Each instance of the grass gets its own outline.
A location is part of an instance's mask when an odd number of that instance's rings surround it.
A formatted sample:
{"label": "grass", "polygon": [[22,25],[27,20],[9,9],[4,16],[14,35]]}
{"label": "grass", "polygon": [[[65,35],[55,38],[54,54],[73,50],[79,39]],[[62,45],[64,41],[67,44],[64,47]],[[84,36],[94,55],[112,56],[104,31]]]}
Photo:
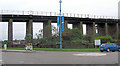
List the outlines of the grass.
{"label": "grass", "polygon": [[[55,48],[34,48],[34,50],[49,51],[99,51],[99,48],[94,48],[82,49],[65,49],[63,48],[62,50]],[[7,48],[9,49],[20,50],[24,50],[24,48]]]}

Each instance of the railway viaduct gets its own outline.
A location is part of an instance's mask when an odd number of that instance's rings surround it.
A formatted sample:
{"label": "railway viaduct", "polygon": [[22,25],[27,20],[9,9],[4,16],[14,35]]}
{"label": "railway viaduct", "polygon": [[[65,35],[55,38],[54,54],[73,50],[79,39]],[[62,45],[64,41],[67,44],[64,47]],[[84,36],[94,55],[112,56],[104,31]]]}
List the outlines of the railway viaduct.
{"label": "railway viaduct", "polygon": [[[118,40],[118,37],[120,33],[120,22],[118,18],[108,18],[103,16],[99,17],[97,15],[97,19],[95,16],[91,17],[89,15],[85,15],[85,17],[81,16],[83,15],[80,16],[79,14],[75,15],[76,14],[72,15],[75,17],[72,17],[70,13],[69,17],[67,12],[66,16],[65,14],[61,14],[65,16],[64,21],[64,27],[67,28],[68,28],[67,24],[72,24],[73,26],[73,28],[78,28],[82,33],[83,31],[83,24],[86,24],[86,34],[90,35],[94,37],[95,37],[96,33],[96,29],[98,30],[98,34],[101,36],[109,35],[113,37],[111,38]],[[51,11],[49,14],[50,15],[39,15],[39,12],[36,12],[37,15],[33,14],[33,11],[32,14],[25,14],[25,12],[22,12],[22,14],[14,14],[8,13],[8,12],[4,14],[4,10],[3,12],[2,10],[0,16],[1,20],[0,22],[8,22],[8,41],[11,42],[13,41],[13,22],[26,22],[26,34],[29,34],[33,35],[33,22],[41,22],[43,23],[43,36],[44,38],[50,36],[52,36],[51,25],[51,23],[57,23],[57,15],[55,15],[53,16]],[[47,26],[49,26],[49,29],[45,30],[47,29],[44,29]],[[33,38],[33,37],[34,36],[30,37]],[[97,29],[96,27],[97,24]],[[54,14],[56,14],[55,12]]]}

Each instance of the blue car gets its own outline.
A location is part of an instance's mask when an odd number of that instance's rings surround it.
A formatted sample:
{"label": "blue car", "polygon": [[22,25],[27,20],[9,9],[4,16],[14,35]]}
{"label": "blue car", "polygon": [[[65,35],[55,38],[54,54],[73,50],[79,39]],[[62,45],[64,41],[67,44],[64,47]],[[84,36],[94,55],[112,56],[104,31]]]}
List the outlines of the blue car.
{"label": "blue car", "polygon": [[102,52],[105,51],[109,52],[110,51],[114,52],[115,51],[119,51],[120,53],[120,46],[116,45],[118,44],[112,43],[104,43],[106,44],[102,44],[100,47],[100,51]]}

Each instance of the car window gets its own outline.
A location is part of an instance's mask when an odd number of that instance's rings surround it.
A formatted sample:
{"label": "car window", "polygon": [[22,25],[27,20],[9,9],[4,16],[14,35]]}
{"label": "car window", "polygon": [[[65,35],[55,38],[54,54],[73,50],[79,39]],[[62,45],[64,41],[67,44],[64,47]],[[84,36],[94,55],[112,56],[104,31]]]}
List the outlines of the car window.
{"label": "car window", "polygon": [[113,44],[113,46],[117,46],[117,44]]}
{"label": "car window", "polygon": [[113,46],[113,44],[109,44],[109,46]]}
{"label": "car window", "polygon": [[100,46],[105,46],[107,44],[103,44]]}
{"label": "car window", "polygon": [[116,44],[112,43],[110,44],[108,45],[110,46],[118,46]]}

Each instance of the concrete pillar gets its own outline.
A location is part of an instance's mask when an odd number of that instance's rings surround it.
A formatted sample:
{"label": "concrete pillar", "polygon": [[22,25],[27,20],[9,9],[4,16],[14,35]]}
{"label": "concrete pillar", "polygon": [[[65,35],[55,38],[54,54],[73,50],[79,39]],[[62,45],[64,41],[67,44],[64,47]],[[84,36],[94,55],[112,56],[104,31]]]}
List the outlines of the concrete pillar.
{"label": "concrete pillar", "polygon": [[8,26],[8,41],[11,45],[13,41],[13,23],[12,25],[13,19],[9,19]]}
{"label": "concrete pillar", "polygon": [[108,23],[105,23],[105,34],[107,37],[108,33]]}
{"label": "concrete pillar", "polygon": [[86,31],[87,29],[86,33],[89,35],[92,35],[93,37],[94,38],[96,34],[96,29],[95,22],[91,23],[87,23],[86,26]]}
{"label": "concrete pillar", "polygon": [[101,23],[97,24],[98,31],[98,35],[101,36],[105,36],[106,35],[105,32],[105,24],[104,23]]}
{"label": "concrete pillar", "polygon": [[26,35],[29,34],[31,34],[32,35],[31,39],[33,39],[33,23],[32,24],[33,20],[31,19],[27,22],[26,23]]}
{"label": "concrete pillar", "polygon": [[96,29],[95,22],[93,22],[93,39],[95,37],[96,33]]}
{"label": "concrete pillar", "polygon": [[116,36],[116,40],[120,39],[119,38],[119,25],[120,24],[116,23],[116,29],[117,27]]}
{"label": "concrete pillar", "polygon": [[98,25],[98,35],[101,36],[107,36],[108,34],[108,23],[101,23],[96,25]]}
{"label": "concrete pillar", "polygon": [[80,30],[83,35],[83,22],[80,22]]}
{"label": "concrete pillar", "polygon": [[73,23],[73,28],[79,28],[78,23]]}
{"label": "concrete pillar", "polygon": [[51,20],[49,20],[44,22],[43,23],[43,38],[47,38],[52,36],[51,24]]}
{"label": "concrete pillar", "polygon": [[120,24],[118,22],[118,40],[120,40]]}
{"label": "concrete pillar", "polygon": [[83,22],[79,22],[81,23],[75,23],[73,24],[73,28],[78,28],[81,32],[83,35]]}
{"label": "concrete pillar", "polygon": [[68,21],[65,20],[64,24],[64,28],[67,29],[68,27]]}
{"label": "concrete pillar", "polygon": [[109,23],[108,26],[108,36],[109,34],[112,38],[117,40],[117,37],[118,33],[117,35],[118,31],[118,25],[115,23]]}

